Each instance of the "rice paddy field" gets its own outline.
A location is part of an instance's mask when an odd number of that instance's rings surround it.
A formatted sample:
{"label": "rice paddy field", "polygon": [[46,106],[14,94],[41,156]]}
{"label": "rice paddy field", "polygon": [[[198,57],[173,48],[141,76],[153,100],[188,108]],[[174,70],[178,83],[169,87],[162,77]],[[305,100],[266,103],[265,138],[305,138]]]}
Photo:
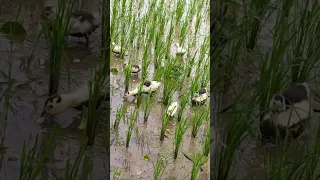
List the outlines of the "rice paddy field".
{"label": "rice paddy field", "polygon": [[[265,142],[261,141],[259,130],[259,123],[268,109],[270,100],[274,94],[282,92],[290,85],[302,82],[307,82],[311,90],[313,108],[319,109],[319,80],[318,76],[319,54],[319,21],[320,14],[319,1],[300,1],[296,0],[276,1],[259,0],[243,1],[227,1],[218,0],[210,3],[213,9],[211,39],[211,50],[210,55],[213,60],[211,73],[211,92],[215,92],[216,103],[215,110],[211,115],[212,125],[211,134],[213,138],[211,146],[211,179],[296,179],[318,179],[320,173],[318,164],[320,151],[319,146],[319,113],[314,113],[302,135],[296,139],[286,138],[282,140],[276,139],[272,142]],[[232,104],[232,108],[222,114],[217,113]]]}
{"label": "rice paddy field", "polygon": [[[0,78],[0,84],[1,148],[0,179],[106,179],[110,174],[108,166],[108,145],[106,125],[108,121],[101,119],[95,135],[95,141],[92,147],[86,147],[84,139],[85,132],[77,129],[81,112],[70,108],[53,118],[53,120],[43,124],[37,124],[36,120],[40,115],[49,92],[50,62],[55,62],[50,54],[50,49],[55,55],[58,51],[49,44],[43,32],[42,20],[40,16],[44,5],[56,6],[59,1],[51,1],[45,2],[36,0],[26,1],[6,1],[0,1],[0,47],[1,51],[0,66],[1,73]],[[85,39],[68,37],[67,43],[57,40],[56,44],[60,45],[67,44],[60,49],[64,51],[61,60],[61,68],[57,70],[60,74],[59,93],[71,92],[91,77],[91,70],[95,63],[101,61],[101,30],[99,27],[90,37],[89,48],[85,48]],[[79,1],[74,4],[74,9],[81,9],[95,13],[101,13],[102,2],[96,1]],[[9,28],[5,29],[1,28],[9,21],[18,22],[24,27],[15,26],[15,30]],[[53,31],[57,34],[61,31]]]}
{"label": "rice paddy field", "polygon": [[[198,1],[178,0],[120,1],[111,1],[111,40],[115,45],[111,46],[111,50],[117,51],[117,47],[121,47],[111,58],[111,129],[110,165],[112,170],[111,175],[113,179],[200,179],[209,179],[210,150],[209,99],[203,106],[191,107],[191,99],[196,91],[204,87],[210,92],[209,79],[210,58],[209,53],[209,1],[203,0]],[[124,98],[125,93],[136,88],[147,80],[161,82],[161,86],[151,95],[139,94],[134,97]],[[167,108],[174,102],[178,102],[178,110],[174,118],[169,118],[166,114]],[[131,65],[139,65],[142,70],[137,74],[131,73]],[[187,52],[182,56],[176,54],[180,47]]]}

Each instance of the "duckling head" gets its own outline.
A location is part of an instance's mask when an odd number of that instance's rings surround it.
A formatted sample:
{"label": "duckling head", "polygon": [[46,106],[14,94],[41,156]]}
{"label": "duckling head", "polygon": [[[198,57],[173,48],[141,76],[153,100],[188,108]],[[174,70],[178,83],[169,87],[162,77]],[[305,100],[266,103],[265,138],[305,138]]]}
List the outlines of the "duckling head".
{"label": "duckling head", "polygon": [[134,95],[138,94],[138,90],[136,88],[135,90],[129,91],[125,93],[124,98],[128,98],[132,96],[136,96]]}
{"label": "duckling head", "polygon": [[286,105],[284,96],[279,94],[278,94],[276,95],[275,95],[271,101],[272,101],[270,105],[271,106],[271,110],[276,111],[284,111],[286,109]]}
{"label": "duckling head", "polygon": [[64,99],[62,95],[54,95],[50,97],[46,100],[43,110],[40,116],[37,121],[38,123],[42,123],[47,118],[62,112],[67,109],[70,105],[71,104],[66,102],[68,101]]}
{"label": "duckling head", "polygon": [[44,19],[54,20],[53,19],[55,18],[56,14],[56,7],[52,6],[46,6],[45,8],[44,6],[44,10],[41,15]]}

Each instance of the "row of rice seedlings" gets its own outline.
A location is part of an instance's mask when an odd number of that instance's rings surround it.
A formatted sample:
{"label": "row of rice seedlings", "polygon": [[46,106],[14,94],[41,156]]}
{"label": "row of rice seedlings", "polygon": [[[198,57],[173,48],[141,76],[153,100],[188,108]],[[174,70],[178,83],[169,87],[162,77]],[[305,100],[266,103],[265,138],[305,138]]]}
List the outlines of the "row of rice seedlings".
{"label": "row of rice seedlings", "polygon": [[19,179],[22,180],[36,179],[45,165],[47,159],[52,150],[53,143],[58,134],[58,128],[56,127],[55,126],[51,132],[49,137],[45,137],[40,143],[39,140],[39,135],[36,135],[35,141],[33,147],[28,147],[30,146],[31,138],[26,142],[24,141],[21,154],[20,171]]}
{"label": "row of rice seedlings", "polygon": [[[87,139],[84,135],[84,137],[81,141],[78,153],[77,152],[77,156],[73,164],[70,163],[70,159],[69,157],[66,161],[66,165],[64,171],[64,178],[62,179],[68,179],[73,180],[78,179],[78,174],[80,165],[82,161],[86,148],[87,143]],[[92,167],[93,166],[89,167],[83,170],[87,171],[87,172],[83,174],[81,178],[83,178],[87,179],[90,172],[90,170]],[[68,151],[68,152],[70,156],[70,143]]]}
{"label": "row of rice seedlings", "polygon": [[191,180],[197,180],[198,178],[198,174],[200,170],[202,163],[201,164],[203,157],[204,156],[198,153],[197,152],[194,156],[193,161],[193,167],[191,173]]}
{"label": "row of rice seedlings", "polygon": [[58,92],[59,83],[60,77],[60,63],[63,52],[67,42],[67,38],[66,38],[69,34],[71,26],[70,20],[71,18],[71,13],[72,9],[75,4],[74,0],[69,2],[61,0],[59,0],[58,3],[56,16],[54,20],[48,22],[43,24],[43,27],[45,34],[46,39],[49,47],[50,73],[49,96],[54,94]]}
{"label": "row of rice seedlings", "polygon": [[113,126],[114,130],[118,130],[121,119],[123,118],[127,109],[127,104],[123,104],[125,105],[122,105],[116,109],[116,118]]}
{"label": "row of rice seedlings", "polygon": [[200,111],[202,110],[198,109],[197,109],[194,114],[194,117],[192,123],[192,137],[195,138],[197,134],[199,129],[202,125],[205,120],[206,122],[206,118],[209,113],[209,111],[201,112]]}
{"label": "row of rice seedlings", "polygon": [[161,180],[166,166],[165,165],[164,160],[163,160],[160,158],[159,157],[156,163],[157,164],[152,163],[154,171],[153,176],[154,180]]}
{"label": "row of rice seedlings", "polygon": [[138,108],[136,106],[135,110],[130,113],[130,117],[129,124],[127,132],[126,142],[126,146],[128,149],[130,141],[132,134],[132,133],[134,126],[139,114]]}
{"label": "row of rice seedlings", "polygon": [[[108,34],[110,33],[110,22],[108,18],[109,16],[109,12],[107,8],[110,5],[106,3],[108,2],[103,2],[104,5],[102,11],[102,32],[101,34],[102,48],[101,52],[102,56],[102,65],[94,67],[94,74],[91,81],[89,81],[89,89],[88,112],[87,123],[86,134],[88,138],[88,145],[91,146],[93,145],[95,140],[96,128],[99,120],[101,120],[104,107],[102,106],[105,102],[101,100],[101,96],[107,97],[109,96],[110,76],[110,38]],[[106,135],[110,140],[110,119],[109,113],[107,113]],[[109,144],[107,150],[107,152],[109,148]],[[105,99],[107,98],[102,98]]]}
{"label": "row of rice seedlings", "polygon": [[183,137],[185,133],[188,128],[189,123],[188,125],[186,118],[182,119],[179,123],[180,124],[176,126],[174,140],[174,159],[177,159],[180,146],[182,142],[183,138]]}

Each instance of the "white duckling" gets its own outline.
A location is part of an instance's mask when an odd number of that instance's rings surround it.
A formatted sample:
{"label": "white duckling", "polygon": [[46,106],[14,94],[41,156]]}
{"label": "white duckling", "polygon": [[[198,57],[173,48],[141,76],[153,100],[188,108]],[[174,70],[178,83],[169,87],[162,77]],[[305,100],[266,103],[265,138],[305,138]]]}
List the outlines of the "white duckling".
{"label": "white duckling", "polygon": [[[142,88],[141,92],[144,93],[150,93],[148,92],[152,93],[154,92],[160,87],[161,83],[157,81],[152,81],[146,80],[143,85]],[[137,95],[139,91],[139,86],[137,87],[133,90],[132,91],[128,91],[124,96],[125,98],[129,98],[128,97]]]}
{"label": "white duckling", "polygon": [[[84,37],[86,40],[86,45],[88,48],[89,42],[89,37],[101,24],[98,17],[96,16],[92,13],[84,11],[74,11],[76,12],[72,12],[70,22],[72,23],[69,35],[75,37],[80,37],[78,38]],[[57,8],[52,6],[46,6],[45,9],[46,17],[42,16],[46,19],[48,19],[53,20],[56,16],[56,14]]]}
{"label": "white duckling", "polygon": [[205,103],[209,96],[206,88],[203,88],[201,89],[195,93],[193,98],[192,98],[191,102],[193,106],[198,105],[203,105]]}
{"label": "white duckling", "polygon": [[117,54],[121,54],[121,50],[124,51],[124,50],[121,46],[117,45],[113,42],[112,43],[112,51]]}
{"label": "white duckling", "polygon": [[[89,99],[89,88],[87,84],[85,84],[73,92],[72,93],[62,94],[57,94],[50,97],[45,101],[44,107],[43,111],[40,116],[37,120],[37,123],[42,123],[44,122],[46,118],[51,117],[57,114],[64,112],[67,108],[71,107],[80,110],[84,111],[83,112],[82,120],[80,125],[78,128],[81,130],[85,129],[87,124],[88,101]],[[110,101],[110,97],[106,96],[103,93],[97,103],[97,109],[103,101]]]}
{"label": "white duckling", "polygon": [[136,74],[138,74],[141,70],[140,66],[138,65],[132,65],[131,73]]}
{"label": "white duckling", "polygon": [[184,48],[180,47],[179,43],[174,44],[176,45],[177,49],[176,51],[176,55],[181,56],[183,56],[186,52],[186,50]]}
{"label": "white duckling", "polygon": [[174,101],[176,102],[173,102],[167,109],[166,114],[170,117],[174,117],[176,115],[178,108],[178,102]]}

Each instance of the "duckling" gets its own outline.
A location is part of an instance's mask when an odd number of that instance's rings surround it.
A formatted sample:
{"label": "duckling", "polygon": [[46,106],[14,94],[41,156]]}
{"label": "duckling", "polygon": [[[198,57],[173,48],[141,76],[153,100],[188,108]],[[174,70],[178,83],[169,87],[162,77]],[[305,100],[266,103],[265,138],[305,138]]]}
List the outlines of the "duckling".
{"label": "duckling", "polygon": [[166,114],[170,117],[174,117],[176,115],[178,108],[178,102],[174,101],[176,102],[173,102],[167,109]]}
{"label": "duckling", "polygon": [[[71,107],[78,110],[82,110],[83,112],[82,121],[79,127],[77,127],[81,130],[82,130],[86,127],[87,121],[87,117],[89,94],[89,89],[88,84],[85,84],[73,92],[72,93],[62,94],[57,94],[50,97],[45,101],[44,108],[40,116],[37,120],[39,124],[44,122],[46,118],[51,117],[57,114],[64,112],[67,108]],[[97,109],[103,101],[110,101],[110,97],[105,95],[106,94],[101,94],[101,95],[97,103]]]}
{"label": "duckling", "polygon": [[177,43],[175,44],[177,48],[176,55],[181,56],[183,56],[186,52],[186,50],[184,48],[180,47],[179,43]]}
{"label": "duckling", "polygon": [[[152,81],[146,80],[143,85],[142,88],[141,92],[144,93],[150,93],[148,92],[152,93],[154,92],[160,87],[161,83],[157,81]],[[124,96],[125,98],[129,98],[128,97],[137,95],[139,91],[139,86],[137,87],[133,90],[132,91],[128,91]]]}
{"label": "duckling", "polygon": [[[92,13],[84,11],[74,11],[76,12],[72,12],[70,22],[72,23],[69,35],[75,37],[80,37],[78,38],[84,37],[86,40],[86,47],[90,46],[89,45],[89,37],[101,24],[101,22],[99,22],[98,18],[93,15]],[[57,7],[47,6],[46,8],[45,6],[45,11],[47,19],[53,20],[56,16]]]}
{"label": "duckling", "polygon": [[268,138],[276,136],[276,129],[278,128],[281,139],[286,136],[286,129],[289,128],[289,137],[296,138],[301,135],[304,129],[304,122],[306,121],[311,117],[312,111],[318,112],[320,110],[312,109],[310,105],[310,92],[309,87],[307,83],[299,83],[290,87],[284,92],[280,94],[277,94],[271,99],[270,104],[271,112],[268,113],[261,122],[260,129],[262,136]]}
{"label": "duckling", "polygon": [[121,54],[121,50],[124,51],[124,50],[121,46],[117,45],[113,42],[112,45],[112,51],[117,54],[119,54],[117,55]]}
{"label": "duckling", "polygon": [[194,96],[191,101],[193,106],[199,105],[203,105],[205,103],[209,96],[208,97],[207,89],[205,88],[203,88],[201,89],[194,94]]}
{"label": "duckling", "polygon": [[141,69],[139,65],[132,65],[131,73],[132,73],[136,74],[141,71]]}

